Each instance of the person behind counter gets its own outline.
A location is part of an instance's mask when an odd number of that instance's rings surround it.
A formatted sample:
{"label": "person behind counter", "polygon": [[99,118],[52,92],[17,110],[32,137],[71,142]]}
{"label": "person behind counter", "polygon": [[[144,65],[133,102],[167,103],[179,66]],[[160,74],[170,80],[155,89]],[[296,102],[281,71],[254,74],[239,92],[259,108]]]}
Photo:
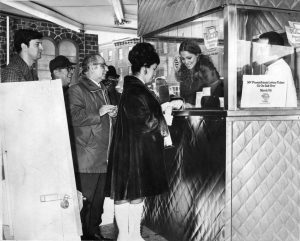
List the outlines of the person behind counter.
{"label": "person behind counter", "polygon": [[128,58],[130,62],[133,75],[124,77],[124,87],[120,102],[114,136],[112,141],[108,163],[107,182],[107,187],[108,195],[114,200],[115,206],[115,217],[119,232],[117,241],[126,241],[130,240],[139,241],[145,240],[141,237],[140,230],[140,224],[142,215],[144,198],[160,194],[168,190],[168,186],[164,164],[163,152],[164,146],[164,136],[166,136],[168,131],[166,122],[164,118],[160,104],[154,95],[146,85],[151,81],[157,67],[160,62],[159,57],[153,46],[149,43],[137,43],[129,53]]}
{"label": "person behind counter", "polygon": [[286,81],[287,85],[286,92],[286,103],[285,107],[297,107],[297,99],[296,90],[294,82],[292,73],[289,65],[281,58],[282,47],[280,46],[284,46],[284,41],[283,37],[279,34],[273,31],[267,32],[260,35],[258,42],[261,46],[257,52],[258,64],[262,64],[266,65],[267,69],[265,73],[266,75],[275,76],[281,80]]}
{"label": "person behind counter", "polygon": [[180,57],[175,58],[174,64],[175,66],[175,75],[176,79],[180,82],[180,96],[184,98],[187,107],[190,107],[191,105],[195,105],[196,97],[196,92],[201,91],[203,87],[211,87],[211,96],[222,97],[224,96],[223,83],[220,79],[219,74],[211,60],[209,56],[203,54],[199,46],[196,42],[189,40],[185,40],[180,44],[179,51]]}

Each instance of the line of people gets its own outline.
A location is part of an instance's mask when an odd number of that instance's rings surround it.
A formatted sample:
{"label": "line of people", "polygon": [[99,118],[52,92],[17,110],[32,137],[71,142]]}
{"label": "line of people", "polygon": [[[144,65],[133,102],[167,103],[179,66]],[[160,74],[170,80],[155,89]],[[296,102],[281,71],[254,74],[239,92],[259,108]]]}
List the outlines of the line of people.
{"label": "line of people", "polygon": [[[133,75],[125,77],[122,97],[112,92],[108,93],[109,85],[115,86],[116,80],[119,77],[112,68],[110,71],[115,79],[107,82],[106,74],[109,70],[104,58],[98,54],[88,55],[83,59],[81,77],[76,84],[69,86],[74,70],[75,63],[70,62],[65,56],[58,56],[49,62],[49,67],[52,79],[61,79],[64,91],[75,174],[76,186],[85,198],[82,209],[80,213],[83,232],[82,240],[107,240],[101,235],[99,227],[103,210],[103,206],[105,195],[115,200],[115,218],[119,230],[118,241],[141,241],[140,224],[142,215],[144,198],[162,193],[168,190],[163,157],[164,141],[165,136],[169,134],[159,101],[146,86],[152,79],[160,60],[153,46],[148,43],[137,43],[129,53],[129,59]],[[41,57],[42,49],[42,34],[33,30],[17,30],[14,36],[14,46],[17,53],[10,62],[1,72],[1,82],[30,81],[37,80],[32,67],[34,63]],[[107,89],[103,83],[105,79],[107,83]],[[119,110],[116,106],[119,101]],[[112,105],[110,98],[114,101]]]}

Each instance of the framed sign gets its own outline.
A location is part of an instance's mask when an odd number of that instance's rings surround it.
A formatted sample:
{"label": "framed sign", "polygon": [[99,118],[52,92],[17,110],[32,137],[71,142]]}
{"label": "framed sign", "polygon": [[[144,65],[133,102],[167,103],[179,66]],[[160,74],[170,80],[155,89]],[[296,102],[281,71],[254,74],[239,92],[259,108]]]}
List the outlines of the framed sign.
{"label": "framed sign", "polygon": [[241,103],[241,108],[262,107],[285,107],[286,103],[287,83],[281,80],[275,76],[263,75],[243,75],[243,85]]}
{"label": "framed sign", "polygon": [[204,44],[207,50],[210,51],[216,50],[218,46],[218,31],[217,31],[215,26],[211,26],[206,28],[206,32],[204,34]]}

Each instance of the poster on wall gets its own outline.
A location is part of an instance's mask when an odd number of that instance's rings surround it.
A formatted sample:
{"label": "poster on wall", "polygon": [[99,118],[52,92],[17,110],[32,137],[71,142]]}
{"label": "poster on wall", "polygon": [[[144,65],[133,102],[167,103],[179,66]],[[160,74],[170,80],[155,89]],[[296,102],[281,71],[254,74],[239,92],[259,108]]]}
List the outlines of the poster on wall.
{"label": "poster on wall", "polygon": [[217,31],[215,26],[210,26],[205,29],[204,36],[204,45],[207,51],[207,54],[216,54],[218,49],[218,31]]}
{"label": "poster on wall", "polygon": [[243,83],[241,103],[241,108],[270,107],[286,107],[286,92],[287,86],[286,81],[281,80],[275,76],[261,75],[243,75]]}

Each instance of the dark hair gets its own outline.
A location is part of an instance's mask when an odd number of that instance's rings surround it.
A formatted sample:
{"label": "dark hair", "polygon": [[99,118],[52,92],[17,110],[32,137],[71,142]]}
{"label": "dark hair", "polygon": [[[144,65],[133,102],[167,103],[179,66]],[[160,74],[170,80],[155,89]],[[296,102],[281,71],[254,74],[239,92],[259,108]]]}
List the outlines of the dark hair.
{"label": "dark hair", "polygon": [[42,33],[39,32],[34,30],[28,29],[19,29],[21,30],[17,30],[14,35],[14,47],[16,52],[19,53],[20,53],[22,49],[21,46],[22,43],[27,44],[25,45],[29,46],[29,42],[33,39],[42,39],[43,36]]}
{"label": "dark hair", "polygon": [[278,33],[273,31],[268,32],[264,33],[259,36],[259,39],[268,39],[270,45],[279,45],[283,46],[284,44],[284,40],[282,36]]}
{"label": "dark hair", "polygon": [[[210,70],[214,72],[216,74],[216,78],[219,79],[220,77],[219,73],[213,63],[211,59],[208,55],[205,55],[201,54],[198,58],[198,62],[200,63],[199,68],[200,69],[205,69],[206,66],[209,70]],[[206,77],[205,75],[204,73],[204,77]]]}
{"label": "dark hair", "polygon": [[179,49],[179,53],[183,51],[187,51],[193,54],[198,55],[197,60],[197,62],[194,68],[195,71],[191,72],[185,65],[186,64],[181,64],[181,66],[179,70],[180,75],[177,77],[180,82],[184,81],[188,82],[192,82],[193,79],[208,79],[207,75],[210,70],[214,74],[212,74],[214,78],[218,79],[221,77],[220,76],[210,57],[207,55],[202,54],[201,48],[200,47],[197,42],[196,42],[192,40],[184,40],[180,45]]}
{"label": "dark hair", "polygon": [[115,78],[119,78],[120,76],[121,75],[117,74],[116,69],[114,66],[110,65],[108,67],[108,71],[106,72],[105,79],[108,79],[110,77]]}
{"label": "dark hair", "polygon": [[98,58],[102,56],[98,54],[93,54],[89,55],[85,56],[85,57],[82,62],[82,69],[81,74],[85,75],[85,74],[88,70],[90,65],[97,62]]}
{"label": "dark hair", "polygon": [[149,43],[137,43],[132,49],[129,53],[128,58],[128,59],[131,64],[131,69],[133,74],[134,74],[141,71],[140,70],[143,66],[148,67],[149,67],[154,64],[159,64],[160,60],[158,55],[154,47]]}
{"label": "dark hair", "polygon": [[190,40],[187,40],[183,41],[180,45],[179,49],[179,53],[183,51],[187,51],[193,54],[197,55],[202,53],[201,49],[198,44],[197,42]]}

